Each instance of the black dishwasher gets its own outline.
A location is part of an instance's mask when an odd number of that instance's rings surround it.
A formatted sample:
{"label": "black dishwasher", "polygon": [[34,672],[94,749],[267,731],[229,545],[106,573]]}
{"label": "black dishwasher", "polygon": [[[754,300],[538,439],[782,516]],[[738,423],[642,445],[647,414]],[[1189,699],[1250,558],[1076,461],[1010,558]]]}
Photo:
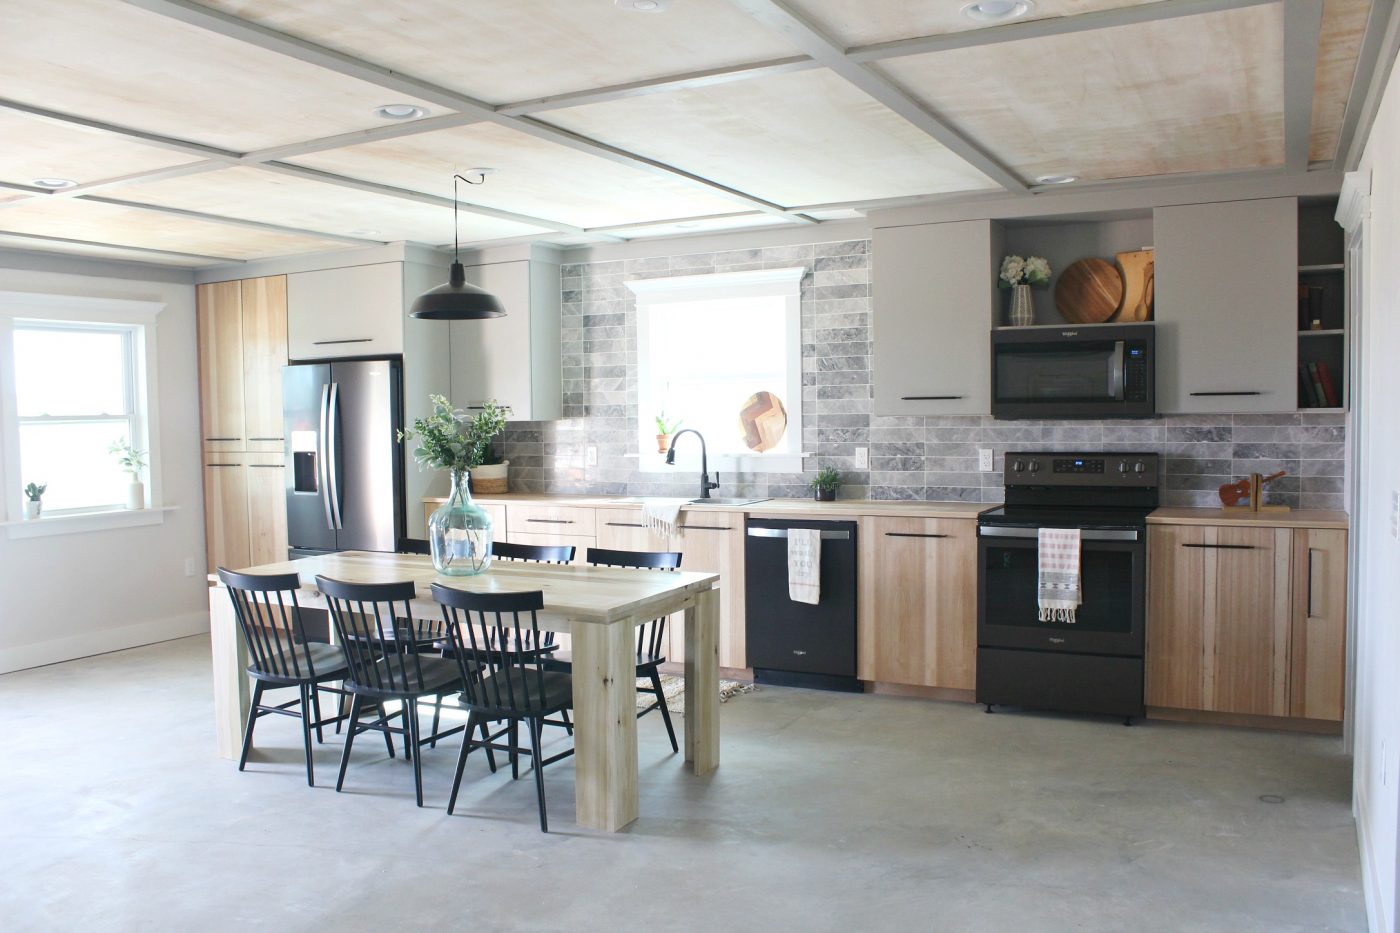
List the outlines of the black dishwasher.
{"label": "black dishwasher", "polygon": [[[758,683],[858,692],[862,687],[856,676],[857,523],[799,520],[749,519],[746,530],[745,546],[747,659]],[[796,528],[818,529],[821,533],[820,596],[817,605],[794,601],[788,596],[787,531]]]}

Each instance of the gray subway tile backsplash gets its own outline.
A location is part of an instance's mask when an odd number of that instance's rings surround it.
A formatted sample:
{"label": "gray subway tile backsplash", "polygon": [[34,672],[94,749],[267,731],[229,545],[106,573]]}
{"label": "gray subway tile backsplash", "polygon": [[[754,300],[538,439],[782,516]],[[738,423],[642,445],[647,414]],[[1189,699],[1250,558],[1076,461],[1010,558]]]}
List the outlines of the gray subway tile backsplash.
{"label": "gray subway tile backsplash", "polygon": [[[806,483],[821,464],[842,470],[844,498],[1000,502],[1002,454],[1009,450],[1050,450],[1064,446],[1095,450],[1156,452],[1163,455],[1163,504],[1191,506],[1218,506],[1217,487],[1252,471],[1288,470],[1290,475],[1269,486],[1270,500],[1303,508],[1344,508],[1345,415],[1322,412],[1270,415],[1172,415],[1149,420],[1005,422],[978,416],[896,417],[872,414],[871,346],[873,281],[868,239],[563,265],[564,421],[512,424],[501,438],[501,452],[512,460],[512,487],[523,491],[692,496],[694,478],[639,472],[633,447],[636,434],[636,318],[628,279],[804,265],[810,272],[802,284],[802,370],[804,378],[804,448],[815,453],[803,474],[724,474],[719,495],[792,497],[809,495]],[[995,471],[978,473],[976,455],[979,447],[993,448]],[[856,470],[854,455],[856,446],[868,447],[870,470]],[[598,465],[586,465],[589,445],[598,447]]]}

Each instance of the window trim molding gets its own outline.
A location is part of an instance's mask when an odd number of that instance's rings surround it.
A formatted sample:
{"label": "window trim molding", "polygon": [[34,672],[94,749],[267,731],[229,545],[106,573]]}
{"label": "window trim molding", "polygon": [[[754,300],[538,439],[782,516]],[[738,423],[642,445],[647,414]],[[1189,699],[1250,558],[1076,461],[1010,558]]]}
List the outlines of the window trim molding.
{"label": "window trim molding", "polygon": [[113,509],[66,512],[30,523],[47,525],[44,531],[16,534],[11,523],[22,523],[23,480],[20,474],[17,399],[13,365],[0,366],[0,492],[5,500],[0,522],[8,525],[10,538],[91,530],[78,518],[98,521],[98,527],[130,526],[163,522],[162,482],[159,397],[157,375],[157,326],[159,314],[168,306],[162,301],[99,296],[10,291],[0,291],[0,359],[11,360],[14,352],[13,336],[15,320],[81,324],[109,324],[139,328],[132,341],[133,360],[138,372],[134,387],[133,407],[137,438],[133,444],[149,452],[149,464],[146,471],[147,508],[129,514],[152,513],[149,521],[112,519]]}
{"label": "window trim molding", "polygon": [[719,453],[710,455],[711,470],[752,473],[797,473],[803,470],[803,399],[801,347],[801,282],[809,271],[805,265],[770,269],[637,279],[622,283],[635,295],[637,311],[637,420],[633,427],[637,434],[638,471],[646,473],[673,473],[675,468],[664,465],[655,454],[655,435],[647,436],[641,407],[650,392],[653,360],[642,350],[648,346],[650,337],[649,309],[652,304],[731,298],[775,296],[786,300],[786,347],[789,382],[796,390],[788,400],[790,432],[794,430],[796,452],[772,455],[738,455]]}

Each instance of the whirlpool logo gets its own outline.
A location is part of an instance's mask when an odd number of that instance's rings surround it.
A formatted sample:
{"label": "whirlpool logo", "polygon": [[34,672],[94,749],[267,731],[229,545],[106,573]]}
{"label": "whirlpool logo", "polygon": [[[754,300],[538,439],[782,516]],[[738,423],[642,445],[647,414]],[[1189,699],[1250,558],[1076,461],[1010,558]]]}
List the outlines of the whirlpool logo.
{"label": "whirlpool logo", "polygon": [[1050,637],[1048,641],[1052,644],[1062,644],[1066,641],[1064,638],[1054,637]]}

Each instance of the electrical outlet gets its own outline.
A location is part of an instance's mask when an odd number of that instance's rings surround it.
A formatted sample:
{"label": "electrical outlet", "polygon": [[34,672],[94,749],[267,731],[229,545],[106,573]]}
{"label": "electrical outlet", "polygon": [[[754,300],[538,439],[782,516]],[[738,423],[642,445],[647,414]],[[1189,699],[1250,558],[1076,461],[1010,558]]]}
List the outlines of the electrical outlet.
{"label": "electrical outlet", "polygon": [[869,449],[866,447],[857,447],[855,450],[855,469],[869,469]]}
{"label": "electrical outlet", "polygon": [[978,448],[978,469],[982,472],[990,472],[994,471],[994,450],[991,448]]}
{"label": "electrical outlet", "polygon": [[192,577],[196,575],[198,571],[198,566],[196,558],[190,557],[185,558],[185,564],[184,568],[186,577]]}
{"label": "electrical outlet", "polygon": [[586,466],[592,467],[598,465],[598,451],[596,445],[589,445],[586,450],[586,459],[585,457]]}

